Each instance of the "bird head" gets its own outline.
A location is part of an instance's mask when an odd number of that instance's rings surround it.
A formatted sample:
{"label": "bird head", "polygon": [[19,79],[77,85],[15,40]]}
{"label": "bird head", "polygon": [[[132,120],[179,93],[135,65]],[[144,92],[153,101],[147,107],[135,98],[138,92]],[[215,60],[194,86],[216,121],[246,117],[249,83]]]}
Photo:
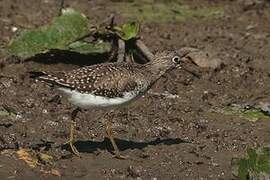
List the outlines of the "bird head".
{"label": "bird head", "polygon": [[181,56],[174,51],[167,52],[169,51],[162,51],[164,52],[159,52],[155,54],[155,57],[152,63],[153,67],[162,71],[165,72],[168,70],[170,70],[176,68],[180,68],[182,63]]}

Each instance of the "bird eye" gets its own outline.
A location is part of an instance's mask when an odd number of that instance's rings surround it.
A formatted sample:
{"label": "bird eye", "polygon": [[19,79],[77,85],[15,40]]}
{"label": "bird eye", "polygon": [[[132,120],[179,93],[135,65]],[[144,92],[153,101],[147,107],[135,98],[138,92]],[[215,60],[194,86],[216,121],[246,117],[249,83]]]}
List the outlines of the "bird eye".
{"label": "bird eye", "polygon": [[173,62],[177,64],[181,63],[180,62],[180,57],[178,56],[174,56],[172,59]]}

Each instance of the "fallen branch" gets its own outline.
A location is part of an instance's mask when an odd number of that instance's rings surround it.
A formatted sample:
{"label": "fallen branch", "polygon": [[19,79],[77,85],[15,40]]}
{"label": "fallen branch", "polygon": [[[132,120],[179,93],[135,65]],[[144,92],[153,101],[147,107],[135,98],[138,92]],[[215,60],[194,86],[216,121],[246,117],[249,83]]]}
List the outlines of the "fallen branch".
{"label": "fallen branch", "polygon": [[115,14],[111,14],[106,18],[98,25],[99,27],[105,25],[109,22],[109,26],[111,29],[114,25],[114,22]]}
{"label": "fallen branch", "polygon": [[117,62],[123,62],[125,58],[125,50],[126,52],[125,47],[125,41],[119,38],[118,41],[118,49]]}
{"label": "fallen branch", "polygon": [[154,59],[154,55],[144,43],[139,39],[137,40],[136,40],[135,44],[139,51],[150,61],[152,61]]}
{"label": "fallen branch", "polygon": [[134,63],[134,61],[135,63],[134,58],[132,53],[128,53],[126,57],[126,62]]}
{"label": "fallen branch", "polygon": [[64,8],[64,1],[66,0],[60,0],[60,6],[58,14],[60,17],[62,13],[62,11]]}
{"label": "fallen branch", "polygon": [[116,39],[113,39],[111,42],[111,46],[112,48],[110,54],[108,58],[108,62],[110,62],[117,56],[118,50],[117,43],[118,43]]}

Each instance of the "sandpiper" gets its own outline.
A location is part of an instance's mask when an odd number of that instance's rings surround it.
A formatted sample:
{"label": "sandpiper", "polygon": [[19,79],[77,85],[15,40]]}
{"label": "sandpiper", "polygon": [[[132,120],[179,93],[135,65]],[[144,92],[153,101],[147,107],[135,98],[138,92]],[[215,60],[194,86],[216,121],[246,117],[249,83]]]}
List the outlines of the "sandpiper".
{"label": "sandpiper", "polygon": [[[180,66],[181,60],[180,56],[175,52],[162,52],[156,54],[154,60],[146,64],[138,64],[125,62],[119,63],[107,63],[88,66],[77,69],[67,72],[61,71],[48,73],[46,72],[32,72],[32,75],[37,79],[54,85],[68,97],[69,101],[77,107],[82,108],[86,108],[94,107],[101,108],[116,107],[127,104],[141,96],[165,73]],[[114,140],[110,123],[107,120],[106,127],[106,132],[114,149],[114,153],[117,158],[124,158],[120,154],[119,150]],[[72,118],[69,143],[73,153],[79,156],[79,153],[73,143],[73,133],[75,124],[75,120]]]}

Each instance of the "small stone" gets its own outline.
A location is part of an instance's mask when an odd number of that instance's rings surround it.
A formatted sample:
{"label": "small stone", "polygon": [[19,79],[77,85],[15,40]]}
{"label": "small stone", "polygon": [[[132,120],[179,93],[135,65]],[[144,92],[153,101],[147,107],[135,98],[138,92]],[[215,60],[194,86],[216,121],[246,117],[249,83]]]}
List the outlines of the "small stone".
{"label": "small stone", "polygon": [[161,38],[167,39],[170,40],[171,39],[171,35],[168,33],[163,33],[165,34],[161,34]]}
{"label": "small stone", "polygon": [[137,178],[142,176],[143,171],[143,167],[141,166],[135,166],[137,167],[133,166],[129,166],[127,170],[129,175],[130,176],[134,178]]}
{"label": "small stone", "polygon": [[270,116],[270,103],[266,102],[260,102],[258,106],[258,108],[260,108],[262,112],[266,113],[265,114]]}
{"label": "small stone", "polygon": [[145,158],[149,158],[150,156],[148,152],[144,151],[142,151],[139,155],[139,157],[145,159]]}
{"label": "small stone", "polygon": [[26,107],[31,108],[33,108],[35,106],[34,101],[33,99],[26,99],[25,102]]}
{"label": "small stone", "polygon": [[14,26],[11,28],[12,32],[15,32],[19,29],[18,28]]}
{"label": "small stone", "polygon": [[255,25],[248,25],[246,28],[246,30],[251,30],[255,28],[257,26]]}
{"label": "small stone", "polygon": [[50,126],[54,127],[59,125],[58,122],[53,121],[49,121],[46,123]]}

